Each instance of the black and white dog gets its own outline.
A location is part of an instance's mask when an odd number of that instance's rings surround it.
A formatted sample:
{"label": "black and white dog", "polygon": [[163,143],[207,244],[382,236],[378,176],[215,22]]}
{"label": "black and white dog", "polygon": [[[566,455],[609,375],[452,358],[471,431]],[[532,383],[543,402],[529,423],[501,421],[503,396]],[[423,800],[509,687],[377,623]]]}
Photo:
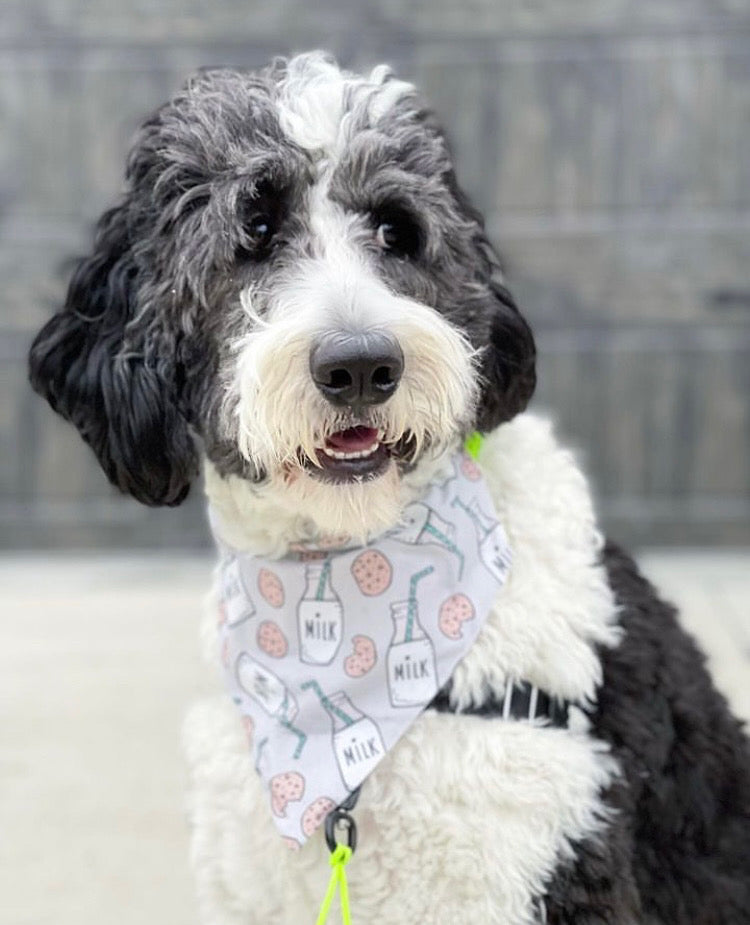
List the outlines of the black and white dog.
{"label": "black and white dog", "polygon": [[[482,632],[446,687],[366,781],[356,809],[361,844],[349,869],[354,917],[362,923],[660,923],[664,925],[739,925],[750,922],[750,754],[740,726],[712,685],[698,650],[629,558],[598,534],[586,482],[570,453],[558,446],[547,423],[522,413],[535,386],[535,342],[504,284],[480,217],[458,187],[443,135],[413,88],[380,66],[365,78],[343,72],[327,56],[317,53],[276,62],[260,74],[216,69],[199,73],[140,128],[128,160],[125,197],[99,221],[93,253],[75,271],[64,308],[41,330],[31,350],[31,382],[56,411],[76,425],[114,484],[148,505],[179,505],[203,465],[208,495],[228,544],[274,557],[296,544],[347,531],[373,538],[392,527],[474,428],[486,434],[479,462],[513,547],[513,569]],[[213,925],[297,925],[313,921],[328,875],[327,849],[319,831],[300,851],[289,851],[273,828],[267,799],[253,769],[239,716],[225,697],[195,707],[185,729],[193,782],[194,855],[202,920]],[[531,685],[548,707],[530,720],[508,704]]]}

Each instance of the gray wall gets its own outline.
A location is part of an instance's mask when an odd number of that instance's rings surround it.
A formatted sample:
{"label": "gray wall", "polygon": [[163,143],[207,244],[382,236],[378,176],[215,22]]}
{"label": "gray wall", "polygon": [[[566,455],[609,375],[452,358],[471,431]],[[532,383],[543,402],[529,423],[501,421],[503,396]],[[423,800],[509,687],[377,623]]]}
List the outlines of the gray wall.
{"label": "gray wall", "polygon": [[73,430],[57,420],[26,386],[24,354],[30,337],[62,295],[61,260],[85,248],[91,223],[117,193],[128,139],[139,119],[167,96],[193,67],[208,64],[261,65],[274,54],[322,45],[356,68],[386,59],[422,87],[450,130],[463,182],[486,213],[491,233],[505,254],[511,284],[537,331],[540,355],[537,407],[553,409],[567,438],[581,448],[596,485],[605,522],[614,535],[631,542],[750,542],[750,0],[506,0],[383,0],[369,5],[348,0],[98,0],[5,0],[0,13],[0,376],[0,542],[6,545],[51,544],[201,543],[204,533],[200,494],[178,511],[149,511],[114,494]]}

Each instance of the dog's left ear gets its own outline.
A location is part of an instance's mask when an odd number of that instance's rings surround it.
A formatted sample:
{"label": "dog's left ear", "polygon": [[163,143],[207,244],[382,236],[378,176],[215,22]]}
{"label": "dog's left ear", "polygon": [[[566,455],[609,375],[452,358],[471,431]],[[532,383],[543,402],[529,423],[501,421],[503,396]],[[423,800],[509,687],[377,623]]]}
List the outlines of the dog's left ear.
{"label": "dog's left ear", "polygon": [[[480,294],[471,306],[472,332],[481,351],[479,393],[474,426],[479,432],[488,433],[524,410],[532,396],[536,385],[536,349],[532,331],[520,312],[510,292],[499,280],[502,274],[500,261],[486,234],[484,218],[457,181],[455,171],[451,168],[444,176],[458,209],[460,219],[473,229],[469,252],[476,277],[473,281]],[[432,120],[432,129],[440,138],[446,150],[450,151],[451,145],[428,112],[424,120]]]}
{"label": "dog's left ear", "polygon": [[110,482],[149,506],[181,504],[199,467],[195,444],[179,402],[183,376],[179,363],[177,345],[143,316],[155,313],[152,306],[147,314],[139,298],[138,268],[132,251],[127,202],[104,214],[98,224],[94,252],[79,262],[70,283],[64,308],[41,329],[31,348],[29,362],[31,384],[59,414],[74,424],[95,453]]}
{"label": "dog's left ear", "polygon": [[532,332],[516,306],[510,293],[504,286],[494,280],[489,283],[489,329],[488,342],[482,355],[480,369],[480,396],[477,408],[476,428],[481,432],[488,432],[524,410],[534,391],[536,383],[535,361],[536,351]]}

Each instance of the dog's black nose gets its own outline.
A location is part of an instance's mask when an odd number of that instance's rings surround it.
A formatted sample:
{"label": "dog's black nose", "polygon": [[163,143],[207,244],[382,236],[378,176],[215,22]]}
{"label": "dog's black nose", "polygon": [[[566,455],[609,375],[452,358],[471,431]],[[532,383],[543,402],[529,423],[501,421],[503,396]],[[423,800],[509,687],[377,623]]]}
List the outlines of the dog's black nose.
{"label": "dog's black nose", "polygon": [[402,376],[404,363],[402,351],[396,339],[383,332],[354,333],[346,332],[325,335],[313,348],[310,355],[310,369],[313,380],[320,391],[332,404],[340,406],[364,406],[382,403],[394,393]]}

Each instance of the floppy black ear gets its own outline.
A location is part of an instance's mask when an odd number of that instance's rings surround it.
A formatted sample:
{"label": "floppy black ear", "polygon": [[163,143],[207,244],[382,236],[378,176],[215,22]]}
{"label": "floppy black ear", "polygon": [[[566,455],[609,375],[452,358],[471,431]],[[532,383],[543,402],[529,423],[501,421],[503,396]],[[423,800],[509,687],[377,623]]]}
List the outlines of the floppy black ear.
{"label": "floppy black ear", "polygon": [[489,286],[492,302],[489,308],[489,341],[482,358],[480,370],[481,380],[476,426],[479,431],[487,432],[524,410],[534,391],[536,383],[535,361],[536,353],[533,335],[530,328],[520,313],[507,289],[495,281],[490,281]]}
{"label": "floppy black ear", "polygon": [[153,336],[134,333],[124,345],[126,328],[138,311],[137,297],[138,271],[131,249],[125,204],[105,213],[98,224],[93,255],[80,261],[71,279],[64,308],[47,323],[34,340],[29,357],[31,385],[47,399],[53,409],[75,425],[96,454],[111,483],[148,505],[176,505],[182,502],[199,467],[195,444],[179,405],[178,384],[181,378],[175,349],[156,356]]}
{"label": "floppy black ear", "polygon": [[[482,350],[480,369],[480,393],[476,411],[475,428],[481,432],[489,432],[524,410],[533,394],[536,384],[536,349],[532,331],[520,312],[507,288],[498,281],[501,271],[500,261],[486,234],[484,218],[458,183],[454,169],[450,168],[443,176],[453,196],[461,216],[473,229],[470,251],[477,277],[473,282],[478,283],[481,294],[471,306],[471,315],[482,320],[478,330],[472,321],[472,332]],[[450,145],[441,130],[433,126],[448,151]]]}

